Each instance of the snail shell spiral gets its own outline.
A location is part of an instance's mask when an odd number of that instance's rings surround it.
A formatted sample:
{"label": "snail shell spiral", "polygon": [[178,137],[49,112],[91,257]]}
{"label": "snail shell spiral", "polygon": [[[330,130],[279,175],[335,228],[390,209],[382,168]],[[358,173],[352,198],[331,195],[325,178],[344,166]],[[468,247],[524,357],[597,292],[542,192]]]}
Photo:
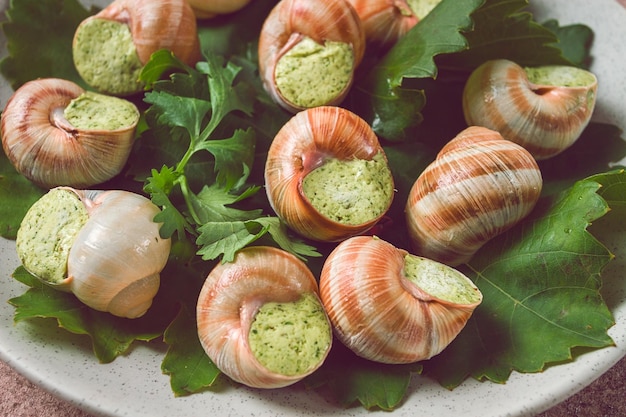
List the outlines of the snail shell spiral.
{"label": "snail shell spiral", "polygon": [[529,152],[519,145],[505,139],[498,133],[486,128],[473,126],[464,130],[442,148],[437,157],[419,176],[410,191],[405,210],[408,227],[413,249],[416,254],[454,266],[467,262],[484,243],[513,226],[531,212],[539,198],[542,187],[542,176],[536,161]]}

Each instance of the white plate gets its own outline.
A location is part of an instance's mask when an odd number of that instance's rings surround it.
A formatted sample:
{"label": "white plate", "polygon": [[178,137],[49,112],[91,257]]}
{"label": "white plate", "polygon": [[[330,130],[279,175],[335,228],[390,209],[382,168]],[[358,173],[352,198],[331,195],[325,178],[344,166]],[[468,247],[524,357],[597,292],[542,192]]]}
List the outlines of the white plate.
{"label": "white plate", "polygon": [[[8,277],[19,264],[12,241],[0,240],[0,358],[42,387],[92,413],[107,416],[157,417],[161,416],[238,415],[272,416],[315,415],[353,416],[369,414],[359,406],[346,410],[336,408],[315,393],[292,388],[272,391],[262,391],[243,388],[230,388],[218,393],[207,392],[183,398],[174,398],[169,386],[169,378],[159,371],[165,347],[160,343],[137,344],[127,356],[120,357],[110,364],[98,364],[92,354],[88,340],[40,323],[22,322],[15,326],[12,320],[14,309],[5,301],[24,292],[24,287]],[[607,236],[603,239],[618,257],[605,272],[604,283],[607,302],[618,322],[609,332],[617,346],[583,354],[570,364],[554,366],[539,374],[513,374],[505,385],[469,380],[453,391],[448,391],[429,379],[421,377],[414,378],[407,401],[391,415],[397,416],[429,414],[441,417],[476,416],[532,416],[550,407],[583,388],[607,370],[626,354],[626,282],[622,278],[626,269],[626,245],[622,235]],[[622,128],[626,127],[626,109],[623,104],[626,93],[626,75],[623,64],[626,53],[626,10],[615,0],[545,0],[532,3],[539,22],[548,17],[556,17],[562,25],[573,23],[585,23],[595,30],[593,70],[599,77],[599,88],[596,120],[614,123]],[[3,80],[1,103],[6,103],[7,86]],[[0,6],[6,6],[6,0],[0,0]]]}

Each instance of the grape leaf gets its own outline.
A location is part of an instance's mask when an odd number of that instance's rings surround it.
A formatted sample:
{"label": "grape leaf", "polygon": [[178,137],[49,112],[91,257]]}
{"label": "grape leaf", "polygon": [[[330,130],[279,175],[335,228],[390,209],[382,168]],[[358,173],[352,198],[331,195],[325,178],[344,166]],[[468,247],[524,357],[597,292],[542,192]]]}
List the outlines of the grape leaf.
{"label": "grape leaf", "polygon": [[561,50],[563,56],[570,62],[577,67],[586,68],[589,66],[591,58],[589,52],[594,36],[593,31],[588,26],[581,24],[574,24],[561,27],[556,19],[551,19],[543,23],[543,26],[553,32],[559,41],[554,45]]}
{"label": "grape leaf", "polygon": [[158,308],[152,308],[143,317],[136,319],[127,319],[116,317],[110,314],[94,310],[86,306],[70,293],[62,292],[46,286],[20,266],[12,275],[15,279],[30,287],[24,294],[8,300],[15,308],[14,320],[16,323],[24,320],[36,318],[55,318],[60,327],[72,333],[90,336],[94,353],[98,360],[103,363],[108,363],[112,361],[118,356],[128,351],[130,346],[135,340],[150,341],[160,336],[171,319],[171,312],[166,309],[172,304],[157,301],[153,304]]}
{"label": "grape leaf", "polygon": [[433,58],[440,54],[458,52],[469,47],[461,32],[470,30],[472,23],[470,15],[485,0],[468,0],[463,2],[444,0],[398,42],[368,73],[365,77],[358,79],[355,89],[356,97],[350,98],[351,102],[366,104],[357,106],[356,111],[359,115],[369,122],[377,134],[389,140],[398,140],[405,139],[403,130],[421,121],[420,111],[426,102],[423,91],[402,87],[405,78],[418,78],[437,77],[437,68]]}
{"label": "grape leaf", "polygon": [[[2,23],[2,28],[7,38],[7,48],[9,55],[0,62],[0,70],[15,90],[26,82],[37,78],[50,77],[62,78],[73,81],[84,87],[87,87],[74,67],[72,55],[72,41],[75,30],[79,23],[91,14],[76,0],[22,0],[11,2],[11,6],[7,12],[8,21]],[[37,65],[32,65],[34,56],[37,61]]]}
{"label": "grape leaf", "polygon": [[195,319],[184,306],[164,333],[164,340],[169,347],[160,367],[165,374],[170,375],[170,383],[172,390],[176,396],[181,396],[191,394],[213,385],[221,373],[206,354],[199,341]]}
{"label": "grape leaf", "polygon": [[563,193],[546,198],[535,210],[528,221],[491,241],[481,249],[469,263],[470,276],[482,291],[484,299],[464,329],[454,342],[439,355],[424,364],[426,373],[432,375],[445,386],[450,388],[459,384],[468,376],[504,383],[513,370],[520,372],[539,372],[548,364],[570,360],[573,347],[599,348],[614,345],[607,331],[615,322],[599,291],[601,285],[600,272],[614,256],[586,230],[590,223],[607,213],[609,206],[600,194],[601,184],[611,185],[606,192],[623,205],[626,198],[625,173],[621,170],[579,181]]}
{"label": "grape leaf", "polygon": [[335,342],[328,357],[320,369],[303,381],[309,387],[317,389],[323,393],[327,393],[337,401],[341,407],[346,408],[358,402],[367,409],[377,408],[389,411],[397,407],[405,396],[412,374],[421,372],[422,366],[417,363],[402,365],[392,365],[373,362],[359,357],[339,343]]}
{"label": "grape leaf", "polygon": [[38,187],[21,175],[19,175],[3,152],[0,155],[0,200],[3,204],[0,204],[0,236],[9,239],[15,239],[18,229],[23,218],[31,205],[43,195],[45,191]]}

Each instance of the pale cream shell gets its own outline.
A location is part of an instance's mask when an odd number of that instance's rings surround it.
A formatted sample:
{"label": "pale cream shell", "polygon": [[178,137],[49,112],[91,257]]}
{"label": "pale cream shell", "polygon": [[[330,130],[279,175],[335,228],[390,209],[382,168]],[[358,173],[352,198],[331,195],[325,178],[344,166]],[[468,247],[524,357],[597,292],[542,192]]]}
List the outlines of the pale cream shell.
{"label": "pale cream shell", "polygon": [[79,97],[84,91],[80,86],[67,80],[48,78],[30,81],[21,86],[10,98],[2,115],[1,125],[2,145],[5,153],[18,172],[41,187],[50,188],[61,185],[84,188],[104,182],[119,174],[126,163],[133,145],[136,123],[129,127],[113,131],[99,130],[79,130],[69,124],[63,116],[63,111],[73,99]]}
{"label": "pale cream shell", "polygon": [[406,219],[414,253],[453,266],[468,262],[476,251],[489,240],[515,225],[531,212],[539,198],[542,188],[542,178],[540,170],[533,156],[521,146],[505,139],[498,133],[487,128],[472,126],[462,131],[441,150],[436,158],[419,176],[412,187],[405,207]]}
{"label": "pale cream shell", "polygon": [[68,261],[68,276],[60,285],[73,293],[83,303],[96,310],[107,312],[120,317],[135,318],[144,315],[149,308],[160,286],[160,274],[168,261],[172,240],[161,238],[159,232],[160,225],[152,220],[161,210],[146,198],[136,193],[118,190],[99,191],[87,190],[76,190],[65,187],[77,194],[87,209],[90,218],[79,232],[70,250]]}
{"label": "pale cream shell", "polygon": [[[353,225],[339,223],[318,212],[311,204],[302,191],[302,182],[305,176],[323,163],[325,158],[332,157],[343,160],[355,159],[370,160],[380,154],[384,155],[384,151],[377,137],[369,125],[354,113],[339,107],[323,106],[296,113],[280,130],[275,137],[269,149],[265,167],[265,185],[269,203],[278,216],[292,229],[301,235],[317,241],[338,241],[367,231],[381,219],[384,213],[363,224]],[[392,205],[390,199],[387,209]]]}
{"label": "pale cream shell", "polygon": [[[278,388],[293,384],[315,371],[317,366],[302,374],[289,376],[272,372],[259,363],[250,349],[248,338],[251,324],[258,309],[267,302],[290,302],[298,300],[303,294],[314,294],[318,296],[318,284],[312,273],[304,263],[293,255],[280,249],[262,246],[252,246],[242,249],[237,253],[233,262],[218,264],[208,275],[198,297],[197,308],[197,324],[200,341],[208,356],[222,372],[234,380],[251,387],[264,388]],[[330,349],[330,345],[318,366],[322,364]]]}
{"label": "pale cream shell", "polygon": [[463,94],[463,109],[466,121],[470,125],[483,126],[500,132],[505,139],[510,140],[523,146],[538,160],[547,159],[560,153],[568,148],[578,139],[590,120],[595,106],[597,90],[597,80],[593,74],[588,73],[596,81],[586,86],[567,86],[537,85],[530,82],[524,68],[509,60],[501,59],[486,62],[473,71],[466,83]]}
{"label": "pale cream shell", "polygon": [[[404,270],[406,251],[376,237],[357,236],[340,243],[326,259],[320,278],[320,294],[338,339],[358,355],[372,361],[395,364],[410,363],[431,358],[447,347],[463,328],[473,312],[483,299],[477,288],[478,301],[470,304],[458,304],[433,297],[405,277]],[[475,287],[468,278],[468,284]]]}

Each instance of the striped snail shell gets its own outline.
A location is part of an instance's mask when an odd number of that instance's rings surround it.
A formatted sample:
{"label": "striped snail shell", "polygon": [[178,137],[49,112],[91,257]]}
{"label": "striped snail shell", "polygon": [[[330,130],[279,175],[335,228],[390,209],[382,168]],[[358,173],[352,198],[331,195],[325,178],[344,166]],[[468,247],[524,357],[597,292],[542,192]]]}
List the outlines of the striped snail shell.
{"label": "striped snail shell", "polygon": [[536,161],[529,152],[519,145],[504,139],[499,133],[486,128],[473,126],[464,130],[442,148],[436,158],[419,176],[412,187],[405,208],[405,213],[414,253],[454,266],[467,262],[484,243],[513,226],[531,212],[539,198],[542,187],[542,176]]}
{"label": "striped snail shell", "polygon": [[354,113],[339,107],[323,106],[303,111],[292,117],[278,132],[269,149],[265,169],[265,183],[268,200],[279,218],[300,235],[317,241],[338,241],[365,232],[375,225],[386,213],[393,200],[394,184],[384,151],[371,127]]}
{"label": "striped snail shell", "polygon": [[[88,92],[73,82],[54,78],[31,80],[18,88],[8,101],[1,120],[2,145],[5,153],[18,172],[41,187],[48,188],[63,185],[84,188],[105,182],[121,172],[127,161],[134,142],[136,127],[141,116],[135,105],[124,99]],[[94,123],[91,114],[98,114],[103,123]],[[77,118],[69,116],[68,110]]]}
{"label": "striped snail shell", "polygon": [[566,66],[548,66],[532,68],[524,68],[510,60],[500,59],[486,62],[474,70],[466,82],[463,94],[463,109],[466,121],[470,125],[482,126],[498,131],[504,138],[522,145],[538,160],[545,159],[556,155],[568,148],[576,141],[589,122],[595,106],[597,90],[597,78],[590,72],[578,68]]}
{"label": "striped snail shell", "polygon": [[324,361],[332,345],[332,332],[328,318],[319,299],[317,281],[304,262],[287,252],[273,247],[251,246],[238,251],[232,263],[219,263],[209,274],[200,292],[197,304],[197,323],[199,339],[208,356],[222,372],[234,380],[247,386],[259,388],[278,388],[293,384],[315,371]]}
{"label": "striped snail shell", "polygon": [[453,268],[435,261],[413,255],[377,237],[357,236],[346,240],[338,245],[328,257],[323,267],[320,278],[320,294],[337,338],[358,355],[373,361],[392,364],[407,363],[428,359],[442,351],[460,332],[475,309],[482,302],[482,294],[469,278]]}

